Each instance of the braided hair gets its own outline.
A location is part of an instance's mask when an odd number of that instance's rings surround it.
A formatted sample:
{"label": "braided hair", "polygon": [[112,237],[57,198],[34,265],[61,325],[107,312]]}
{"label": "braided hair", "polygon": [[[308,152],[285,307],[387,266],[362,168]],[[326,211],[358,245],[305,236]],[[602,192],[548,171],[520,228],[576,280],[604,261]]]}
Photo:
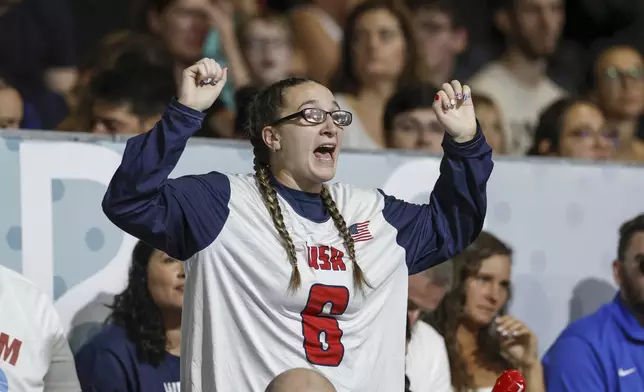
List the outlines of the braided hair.
{"label": "braided hair", "polygon": [[[270,150],[263,140],[262,131],[267,125],[278,119],[285,102],[285,94],[289,88],[308,83],[316,83],[309,79],[303,78],[287,78],[271,85],[254,96],[247,111],[248,115],[246,130],[250,137],[250,141],[253,147],[255,178],[262,197],[286,251],[292,270],[289,286],[289,290],[293,292],[301,286],[301,276],[297,262],[295,246],[291,237],[286,227],[276,191],[271,182],[270,161]],[[320,195],[325,209],[333,221],[343,241],[348,255],[353,265],[353,278],[355,286],[361,289],[367,283],[363,273],[356,260],[354,241],[348,230],[346,222],[340,212],[327,187],[323,185]]]}

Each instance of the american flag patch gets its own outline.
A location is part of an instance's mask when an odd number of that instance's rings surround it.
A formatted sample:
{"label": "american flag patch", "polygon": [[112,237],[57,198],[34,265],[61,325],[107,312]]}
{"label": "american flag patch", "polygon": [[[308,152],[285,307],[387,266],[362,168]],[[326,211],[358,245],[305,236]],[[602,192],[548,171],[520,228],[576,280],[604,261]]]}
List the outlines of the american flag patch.
{"label": "american flag patch", "polygon": [[359,242],[366,241],[373,239],[373,238],[369,230],[369,225],[370,221],[366,221],[351,225],[348,229],[350,234],[353,238],[355,242]]}

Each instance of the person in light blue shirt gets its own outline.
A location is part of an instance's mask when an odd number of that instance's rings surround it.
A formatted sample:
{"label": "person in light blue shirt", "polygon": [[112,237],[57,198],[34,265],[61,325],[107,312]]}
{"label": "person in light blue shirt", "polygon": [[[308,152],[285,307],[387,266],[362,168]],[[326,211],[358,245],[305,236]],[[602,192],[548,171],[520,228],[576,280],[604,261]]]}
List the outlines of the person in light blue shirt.
{"label": "person in light blue shirt", "polygon": [[542,360],[545,374],[547,392],[618,392],[635,392],[644,391],[644,213],[623,224],[619,231],[618,257],[613,263],[613,275],[620,289],[613,301],[602,306],[597,312],[577,321],[566,328],[547,352]]}

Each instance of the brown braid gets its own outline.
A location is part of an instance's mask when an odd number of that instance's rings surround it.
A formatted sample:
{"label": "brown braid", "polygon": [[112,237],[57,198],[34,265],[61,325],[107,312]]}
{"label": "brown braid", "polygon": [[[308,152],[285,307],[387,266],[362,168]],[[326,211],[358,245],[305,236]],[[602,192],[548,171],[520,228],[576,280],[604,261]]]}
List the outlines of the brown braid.
{"label": "brown braid", "polygon": [[258,157],[261,153],[261,147],[255,146],[254,151],[255,155],[254,164],[255,175],[260,192],[268,209],[276,230],[281,238],[287,253],[288,258],[292,268],[291,277],[289,283],[289,290],[292,292],[298,289],[301,284],[301,277],[297,262],[295,246],[286,228],[276,191],[270,182],[269,175],[269,167],[260,163]]}
{"label": "brown braid", "polygon": [[331,195],[327,187],[323,185],[321,192],[321,197],[324,207],[331,217],[340,235],[343,239],[344,245],[353,264],[353,276],[354,284],[358,289],[363,289],[365,285],[372,288],[370,284],[367,281],[361,269],[356,260],[354,239],[350,234],[345,221],[338,209],[336,204]]}
{"label": "brown braid", "polygon": [[[253,148],[255,176],[260,192],[270,214],[274,225],[285,247],[289,261],[292,267],[292,272],[289,284],[289,291],[293,292],[301,286],[301,276],[298,267],[294,243],[286,228],[276,191],[270,181],[270,151],[262,137],[262,130],[269,124],[278,119],[285,100],[284,93],[288,88],[312,81],[302,78],[290,78],[275,83],[257,94],[248,102],[246,128]],[[321,196],[325,208],[331,217],[343,240],[348,254],[353,264],[353,278],[355,286],[362,289],[364,284],[371,287],[366,280],[362,271],[356,262],[354,241],[349,232],[345,221],[340,213],[327,188],[323,186]]]}

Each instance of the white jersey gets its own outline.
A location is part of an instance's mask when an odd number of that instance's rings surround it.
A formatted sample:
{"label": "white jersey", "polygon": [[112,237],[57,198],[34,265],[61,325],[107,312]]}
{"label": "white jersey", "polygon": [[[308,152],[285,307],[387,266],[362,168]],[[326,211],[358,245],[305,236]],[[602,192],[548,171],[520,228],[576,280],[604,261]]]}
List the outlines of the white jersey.
{"label": "white jersey", "polygon": [[111,182],[102,204],[107,217],[123,230],[178,259],[187,260],[182,329],[182,392],[263,392],[273,377],[290,368],[311,366],[326,375],[339,392],[402,392],[404,388],[407,275],[419,272],[448,259],[471,243],[482,228],[486,207],[485,186],[492,169],[491,152],[480,129],[474,141],[458,146],[446,136],[440,177],[427,205],[410,204],[374,190],[365,190],[337,183],[328,188],[354,239],[357,260],[371,288],[356,291],[352,276],[353,267],[338,231],[321,202],[320,195],[289,189],[274,181],[286,227],[294,243],[303,284],[293,294],[287,291],[292,268],[253,175],[226,175],[216,172],[167,180],[189,138],[200,127],[203,114],[174,102],[153,130],[128,140],[122,163]]}
{"label": "white jersey", "polygon": [[[186,337],[181,355],[186,375],[184,386],[195,391],[208,391],[213,379],[218,391],[262,391],[275,375],[292,368],[310,364],[329,378],[340,392],[394,392],[403,390],[405,358],[404,345],[407,287],[407,270],[404,250],[396,244],[396,231],[383,217],[384,198],[380,193],[337,184],[330,187],[331,194],[348,225],[361,224],[370,235],[355,245],[357,261],[374,289],[366,288],[364,296],[353,287],[352,265],[332,220],[319,224],[301,217],[280,197],[280,204],[286,225],[296,248],[303,286],[293,294],[287,293],[291,270],[284,247],[264,204],[253,176],[230,176],[231,190],[229,219],[215,242],[188,261],[182,328]],[[213,358],[226,361],[220,367]]]}
{"label": "white jersey", "polygon": [[62,324],[51,300],[34,285],[21,275],[0,265],[0,392],[38,392],[42,391],[67,392],[81,391],[76,374],[73,357],[63,330]]}

